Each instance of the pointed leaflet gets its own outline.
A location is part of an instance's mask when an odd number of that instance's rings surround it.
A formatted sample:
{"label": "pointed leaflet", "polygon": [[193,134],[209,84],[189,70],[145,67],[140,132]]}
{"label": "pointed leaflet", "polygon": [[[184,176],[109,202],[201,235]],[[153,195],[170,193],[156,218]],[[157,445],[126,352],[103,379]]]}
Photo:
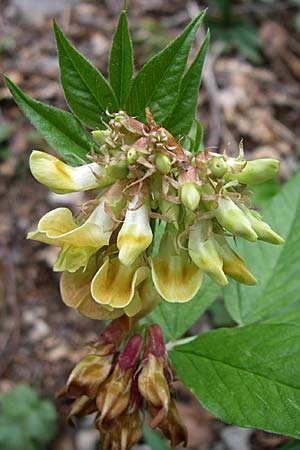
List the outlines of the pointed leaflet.
{"label": "pointed leaflet", "polygon": [[271,225],[273,229],[285,238],[285,244],[277,246],[257,241],[254,245],[239,238],[237,245],[237,250],[241,257],[245,259],[249,268],[259,282],[256,286],[247,286],[232,282],[225,290],[225,299],[227,308],[233,319],[242,324],[249,324],[274,315],[284,309],[300,307],[300,296],[299,283],[300,263],[299,259],[300,251],[300,241],[299,237],[300,223],[300,174],[296,173],[293,177],[270,202],[268,207],[262,213],[263,219]]}
{"label": "pointed leaflet", "polygon": [[108,83],[99,71],[72,46],[56,23],[54,22],[53,26],[57,45],[59,60],[61,79],[61,83],[63,87],[66,100],[71,109],[77,117],[91,127],[102,127],[101,116],[105,115],[107,109],[111,112],[116,112],[118,109],[117,101],[113,92]]}
{"label": "pointed leaflet", "polygon": [[163,330],[166,341],[169,341],[178,338],[191,327],[196,320],[205,312],[216,298],[220,292],[220,287],[215,283],[206,277],[202,287],[192,300],[186,303],[169,303],[163,300],[160,301],[155,309],[147,318],[147,322],[154,323],[159,323]]}
{"label": "pointed leaflet", "polygon": [[71,114],[57,108],[47,105],[35,100],[28,96],[8,78],[5,76],[5,82],[13,97],[16,102],[26,116],[43,136],[53,149],[66,161],[76,165],[80,163],[80,159],[87,160],[86,155],[91,149],[94,143],[90,136],[82,126],[80,122]]}
{"label": "pointed leaflet", "polygon": [[197,55],[185,74],[182,80],[179,93],[174,107],[164,126],[176,137],[183,136],[189,133],[194,118],[197,106],[199,88],[204,61],[208,46],[209,40],[209,32],[205,38]]}
{"label": "pointed leaflet", "polygon": [[171,112],[177,97],[181,79],[185,68],[187,59],[193,39],[204,17],[204,11],[193,20],[183,32],[175,40],[159,53],[149,60],[139,72],[133,82],[130,94],[126,104],[126,111],[131,115],[136,116],[140,119],[144,119],[145,108],[149,106],[153,114],[156,121],[162,124]]}
{"label": "pointed leaflet", "polygon": [[245,327],[230,329],[221,329],[204,334],[184,345],[173,347],[169,354],[177,374],[183,383],[196,395],[199,400],[210,412],[223,421],[244,427],[252,427],[276,433],[299,437],[300,433],[299,413],[300,409],[300,381],[299,374],[300,356],[299,347],[300,331],[299,327],[287,324],[281,325],[266,325],[258,324]]}
{"label": "pointed leaflet", "polygon": [[129,35],[126,11],[124,10],[120,15],[118,24],[113,39],[109,62],[109,80],[121,108],[123,108],[129,94],[131,86],[133,70],[133,58],[132,43]]}

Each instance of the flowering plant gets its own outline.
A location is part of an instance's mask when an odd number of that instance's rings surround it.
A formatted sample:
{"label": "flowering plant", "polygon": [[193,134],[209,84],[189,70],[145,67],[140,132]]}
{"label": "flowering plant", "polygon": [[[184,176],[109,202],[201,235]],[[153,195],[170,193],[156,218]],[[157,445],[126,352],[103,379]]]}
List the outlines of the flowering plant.
{"label": "flowering plant", "polygon": [[[291,243],[291,232],[300,216],[292,220],[286,192],[293,188],[296,197],[300,199],[297,176],[285,187],[272,206],[270,217],[276,232],[262,218],[251,204],[251,186],[262,183],[276,174],[280,162],[269,159],[245,160],[242,143],[237,157],[202,148],[202,127],[194,118],[202,69],[209,39],[208,34],[191,64],[186,67],[191,45],[205,14],[200,13],[175,40],[153,58],[133,77],[133,57],[125,9],[120,16],[111,48],[108,80],[72,46],[56,23],[54,27],[64,93],[72,114],[33,100],[6,78],[6,83],[16,102],[61,158],[36,150],[30,155],[30,169],[35,178],[58,194],[91,190],[93,195],[74,216],[69,209],[60,207],[44,215],[28,238],[58,247],[60,251],[53,269],[62,273],[60,286],[63,302],[84,316],[96,320],[111,320],[88,353],[75,367],[59,394],[74,399],[69,419],[95,413],[95,426],[100,431],[102,449],[129,450],[141,437],[145,413],[149,414],[151,428],[159,427],[172,446],[187,442],[186,430],[175,406],[173,382],[177,375],[212,413],[227,422],[298,436],[300,393],[295,367],[285,354],[287,339],[296,352],[298,326],[291,325],[299,295],[293,279],[285,286],[285,254]],[[241,327],[212,331],[200,336],[176,341],[209,306],[224,286],[227,310]],[[236,251],[232,237],[236,239],[243,255],[263,285],[255,287],[256,278]],[[266,264],[278,275],[277,280],[265,275]],[[290,370],[281,372],[283,357]],[[262,243],[281,245],[281,251]],[[277,217],[285,217],[284,227]],[[286,242],[277,232],[288,238]]]}

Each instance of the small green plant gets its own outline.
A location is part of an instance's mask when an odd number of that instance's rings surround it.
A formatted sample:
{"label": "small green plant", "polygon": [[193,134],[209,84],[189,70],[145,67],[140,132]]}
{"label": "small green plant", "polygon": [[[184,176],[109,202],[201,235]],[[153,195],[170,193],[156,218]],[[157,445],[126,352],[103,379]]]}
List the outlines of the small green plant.
{"label": "small green plant", "polygon": [[56,412],[54,407],[50,401],[46,400],[41,400],[28,385],[20,384],[11,390],[3,394],[0,398],[0,450],[41,450],[54,436],[55,428]]}

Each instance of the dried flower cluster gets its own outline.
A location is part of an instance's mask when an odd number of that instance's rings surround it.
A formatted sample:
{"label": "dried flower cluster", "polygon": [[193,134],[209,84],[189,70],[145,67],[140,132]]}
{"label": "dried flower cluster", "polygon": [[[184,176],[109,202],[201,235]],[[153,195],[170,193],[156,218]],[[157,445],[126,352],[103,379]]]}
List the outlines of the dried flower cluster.
{"label": "dried flower cluster", "polygon": [[86,357],[81,360],[73,370],[65,386],[57,395],[75,399],[70,412],[69,419],[71,423],[74,418],[96,413],[94,424],[99,431],[103,450],[128,450],[141,439],[144,419],[146,409],[150,415],[152,428],[159,427],[163,433],[170,441],[172,446],[187,443],[186,429],[180,418],[172,396],[172,390],[173,372],[169,363],[160,327],[154,323],[147,329],[144,340],[141,334],[136,333],[127,338],[126,333],[126,322],[122,319],[115,319],[101,334],[99,342],[94,346]]}

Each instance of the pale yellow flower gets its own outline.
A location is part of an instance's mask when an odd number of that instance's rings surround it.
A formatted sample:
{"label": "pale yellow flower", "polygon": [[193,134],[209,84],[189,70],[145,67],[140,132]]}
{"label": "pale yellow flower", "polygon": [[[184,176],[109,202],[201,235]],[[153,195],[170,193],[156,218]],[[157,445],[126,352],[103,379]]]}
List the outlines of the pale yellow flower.
{"label": "pale yellow flower", "polygon": [[31,232],[27,235],[29,239],[35,240],[62,248],[54,267],[54,271],[62,271],[66,270],[73,272],[82,267],[86,267],[91,255],[104,246],[108,244],[115,224],[110,216],[106,213],[104,202],[102,200],[83,224],[79,226],[74,219],[70,210],[66,208],[58,208],[44,215],[39,222],[37,231]]}
{"label": "pale yellow flower", "polygon": [[203,273],[190,259],[187,251],[180,248],[176,248],[176,235],[169,226],[162,240],[158,255],[153,258],[150,258],[150,262],[153,282],[160,295],[168,302],[186,302],[192,299],[202,285]]}
{"label": "pale yellow flower", "polygon": [[135,209],[138,199],[135,197],[129,204],[126,213],[124,222],[118,234],[117,244],[119,251],[119,259],[125,266],[130,266],[134,263],[138,256],[146,250],[152,242],[153,236],[149,221],[149,208],[147,205],[147,198],[144,204]]}
{"label": "pale yellow flower", "polygon": [[110,258],[106,257],[104,262],[95,275],[91,284],[91,293],[94,300],[105,307],[112,310],[122,308],[128,316],[132,316],[138,312],[139,312],[142,307],[142,301],[137,291],[138,286],[149,276],[149,268],[141,264],[141,261],[137,261],[130,266],[126,266],[121,263],[117,257]]}
{"label": "pale yellow flower", "polygon": [[47,153],[35,150],[31,154],[29,162],[31,171],[36,180],[45,185],[54,192],[62,194],[79,191],[84,191],[97,188],[102,188],[111,184],[114,183],[115,179],[110,177],[105,174],[105,168],[96,163],[85,164],[81,166],[75,167],[70,166],[53,156]]}

